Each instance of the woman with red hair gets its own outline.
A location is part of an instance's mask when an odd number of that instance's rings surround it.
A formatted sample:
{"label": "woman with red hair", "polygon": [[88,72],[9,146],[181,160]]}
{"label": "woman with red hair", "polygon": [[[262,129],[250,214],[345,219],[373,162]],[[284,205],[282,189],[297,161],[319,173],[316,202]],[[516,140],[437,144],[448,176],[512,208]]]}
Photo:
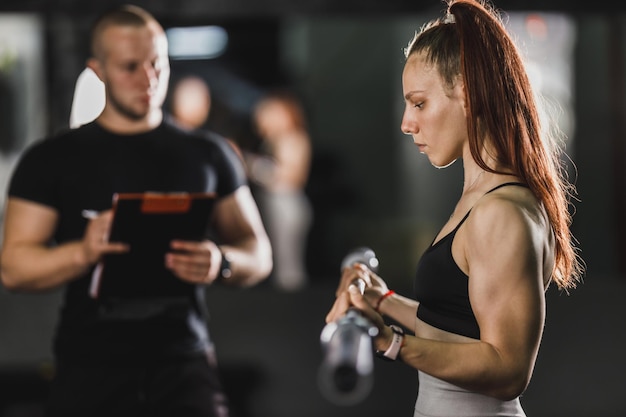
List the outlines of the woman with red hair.
{"label": "woman with red hair", "polygon": [[[381,277],[359,265],[344,270],[335,303],[327,317],[328,322],[341,318],[349,307],[358,309],[377,326],[379,331],[373,342],[381,357],[401,361],[418,371],[419,387],[414,416],[525,416],[519,398],[529,384],[539,349],[545,318],[545,292],[551,282],[564,292],[574,288],[583,274],[584,266],[570,231],[570,198],[575,190],[563,171],[562,150],[540,123],[539,109],[520,55],[495,10],[476,0],[450,0],[444,16],[424,26],[408,45],[402,79],[405,107],[401,128],[435,167],[445,167],[460,159],[464,170],[463,190],[453,213],[421,257],[414,280],[414,299],[393,293]],[[353,283],[358,278],[366,282],[365,292],[361,293]],[[386,325],[385,316],[394,320],[394,325]]]}

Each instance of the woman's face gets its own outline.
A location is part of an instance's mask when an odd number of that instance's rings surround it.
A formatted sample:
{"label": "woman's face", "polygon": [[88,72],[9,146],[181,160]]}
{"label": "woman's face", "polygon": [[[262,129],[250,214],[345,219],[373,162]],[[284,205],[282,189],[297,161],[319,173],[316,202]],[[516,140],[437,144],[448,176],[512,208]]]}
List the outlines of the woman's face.
{"label": "woman's face", "polygon": [[453,88],[447,87],[434,65],[426,62],[422,53],[410,55],[405,65],[402,77],[405,106],[401,127],[403,133],[411,135],[420,152],[427,155],[431,163],[437,167],[446,167],[462,156],[468,140],[463,86],[460,77]]}

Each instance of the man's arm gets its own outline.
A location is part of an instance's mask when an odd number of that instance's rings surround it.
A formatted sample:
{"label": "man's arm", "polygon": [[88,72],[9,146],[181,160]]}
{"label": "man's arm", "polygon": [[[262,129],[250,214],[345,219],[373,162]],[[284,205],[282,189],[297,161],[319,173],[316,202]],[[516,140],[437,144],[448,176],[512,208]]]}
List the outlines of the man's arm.
{"label": "man's arm", "polygon": [[54,246],[49,246],[58,221],[58,213],[52,208],[44,205],[18,198],[8,198],[4,220],[4,234],[2,248],[0,254],[0,272],[2,283],[8,290],[32,291],[52,289],[80,276],[99,260],[104,253],[124,252],[127,248],[121,244],[110,244],[106,240],[111,221],[111,212],[104,213],[89,223],[83,239]]}
{"label": "man's arm", "polygon": [[268,276],[272,268],[272,251],[270,242],[264,227],[255,201],[248,186],[241,186],[235,192],[219,201],[215,207],[213,223],[220,239],[219,248],[214,241],[193,242],[176,240],[172,242],[171,247],[173,251],[166,255],[166,265],[179,278],[186,281],[199,284],[210,284],[219,278],[222,256],[226,256],[230,263],[230,276],[226,277],[223,282],[231,285],[246,286],[253,286]]}
{"label": "man's arm", "polygon": [[232,268],[232,276],[225,281],[232,282],[233,284],[246,286],[253,285],[266,278],[272,270],[272,248],[261,218],[255,201],[248,186],[243,186],[220,202],[217,206],[214,220],[218,233],[222,240],[220,247],[221,251],[228,257]]}

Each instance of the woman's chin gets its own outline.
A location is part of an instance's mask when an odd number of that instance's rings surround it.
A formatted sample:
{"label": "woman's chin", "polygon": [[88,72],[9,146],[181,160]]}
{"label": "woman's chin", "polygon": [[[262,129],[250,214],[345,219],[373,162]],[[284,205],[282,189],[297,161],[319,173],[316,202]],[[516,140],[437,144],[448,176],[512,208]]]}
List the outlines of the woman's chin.
{"label": "woman's chin", "polygon": [[453,160],[448,162],[434,161],[431,159],[430,161],[431,163],[435,168],[442,169],[446,168],[452,165],[456,160],[457,159],[453,159]]}

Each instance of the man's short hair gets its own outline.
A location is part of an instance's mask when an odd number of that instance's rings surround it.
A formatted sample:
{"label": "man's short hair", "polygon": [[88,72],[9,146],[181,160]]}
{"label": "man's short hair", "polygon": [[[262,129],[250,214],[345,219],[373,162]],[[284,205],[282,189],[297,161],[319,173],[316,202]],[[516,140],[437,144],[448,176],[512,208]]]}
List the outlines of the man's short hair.
{"label": "man's short hair", "polygon": [[91,55],[96,58],[102,59],[104,55],[103,46],[101,42],[101,35],[106,29],[112,26],[132,26],[136,27],[151,26],[159,31],[163,31],[161,26],[151,13],[140,7],[132,5],[124,5],[110,10],[102,14],[94,23],[91,30]]}

